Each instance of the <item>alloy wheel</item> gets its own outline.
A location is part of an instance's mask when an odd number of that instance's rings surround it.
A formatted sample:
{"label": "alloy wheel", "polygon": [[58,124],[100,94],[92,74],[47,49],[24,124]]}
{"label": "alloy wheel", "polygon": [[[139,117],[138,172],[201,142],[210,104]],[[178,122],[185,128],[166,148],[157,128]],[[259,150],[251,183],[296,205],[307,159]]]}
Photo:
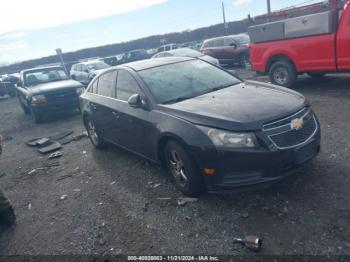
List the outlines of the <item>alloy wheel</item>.
{"label": "alloy wheel", "polygon": [[99,143],[99,139],[98,135],[96,131],[96,129],[92,121],[90,119],[87,124],[88,133],[90,137],[92,142],[94,145],[98,145]]}
{"label": "alloy wheel", "polygon": [[288,82],[288,70],[286,68],[282,67],[279,67],[274,71],[273,76],[276,83],[283,86],[284,85]]}
{"label": "alloy wheel", "polygon": [[171,172],[177,184],[183,188],[184,188],[187,186],[188,182],[188,178],[186,173],[186,169],[184,163],[184,162],[179,153],[174,149],[171,149],[169,153],[169,160]]}

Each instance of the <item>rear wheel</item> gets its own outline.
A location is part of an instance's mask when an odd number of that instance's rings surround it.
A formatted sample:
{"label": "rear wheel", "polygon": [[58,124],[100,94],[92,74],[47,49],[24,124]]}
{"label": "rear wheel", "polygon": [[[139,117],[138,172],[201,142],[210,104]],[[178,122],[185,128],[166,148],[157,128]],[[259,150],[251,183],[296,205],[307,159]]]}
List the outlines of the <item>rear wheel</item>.
{"label": "rear wheel", "polygon": [[90,117],[85,117],[85,126],[88,133],[89,138],[94,147],[98,149],[102,149],[106,147],[106,143],[105,142],[100,135],[97,130],[95,125],[93,121]]}
{"label": "rear wheel", "polygon": [[164,152],[165,154],[164,158],[166,162],[166,165],[177,188],[183,193],[188,196],[193,197],[201,195],[205,191],[205,187],[203,179],[200,175],[200,172],[191,159],[188,154],[184,149],[182,145],[174,141],[170,141],[166,144]]}
{"label": "rear wheel", "polygon": [[240,67],[245,68],[247,68],[249,66],[250,62],[249,55],[246,53],[244,53],[240,55],[239,59],[239,63]]}
{"label": "rear wheel", "polygon": [[295,82],[296,82],[297,78],[297,73],[293,64],[290,62],[286,60],[281,60],[272,64],[272,65],[269,71],[269,75],[271,80],[274,84],[286,87],[292,87]]}

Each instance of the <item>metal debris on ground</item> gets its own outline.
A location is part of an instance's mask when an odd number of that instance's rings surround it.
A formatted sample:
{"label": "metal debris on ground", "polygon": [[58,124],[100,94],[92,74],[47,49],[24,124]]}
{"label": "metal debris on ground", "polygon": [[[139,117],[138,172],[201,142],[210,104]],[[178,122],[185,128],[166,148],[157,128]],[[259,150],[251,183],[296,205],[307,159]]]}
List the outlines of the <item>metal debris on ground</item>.
{"label": "metal debris on ground", "polygon": [[68,131],[64,131],[60,133],[58,133],[49,137],[52,140],[59,140],[64,138],[74,133],[74,131],[70,130],[66,130]]}
{"label": "metal debris on ground", "polygon": [[67,195],[62,195],[60,198],[60,200],[64,200],[69,196]]}
{"label": "metal debris on ground", "polygon": [[179,206],[183,206],[187,204],[188,203],[193,203],[198,201],[200,199],[196,198],[182,197],[184,198],[179,198],[177,201],[177,203]]}
{"label": "metal debris on ground", "polygon": [[155,184],[153,187],[153,188],[157,188],[162,185],[160,184]]}
{"label": "metal debris on ground", "polygon": [[158,197],[157,200],[163,200],[167,201],[173,199],[170,197]]}
{"label": "metal debris on ground", "polygon": [[50,153],[54,151],[58,150],[62,148],[62,145],[60,143],[56,142],[53,143],[49,145],[38,149],[38,152],[42,154],[45,154]]}
{"label": "metal debris on ground", "polygon": [[242,239],[243,238],[234,238],[234,242],[236,243],[240,243],[246,247],[248,249],[254,251],[261,251],[262,247],[262,239],[259,238],[255,236],[246,236],[246,237]]}
{"label": "metal debris on ground", "polygon": [[63,175],[57,178],[57,181],[60,181],[73,176],[71,175],[73,174],[69,174],[67,175]]}
{"label": "metal debris on ground", "polygon": [[59,158],[59,157],[63,156],[63,153],[61,151],[57,151],[53,153],[48,156],[49,159]]}
{"label": "metal debris on ground", "polygon": [[109,184],[112,185],[113,185],[117,182],[115,181],[114,181]]}

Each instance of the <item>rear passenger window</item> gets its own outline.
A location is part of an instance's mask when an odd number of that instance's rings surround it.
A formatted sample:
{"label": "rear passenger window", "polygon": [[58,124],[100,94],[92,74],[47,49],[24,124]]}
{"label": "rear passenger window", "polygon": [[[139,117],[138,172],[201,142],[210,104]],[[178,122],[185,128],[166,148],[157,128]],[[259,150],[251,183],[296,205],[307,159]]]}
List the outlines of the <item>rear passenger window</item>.
{"label": "rear passenger window", "polygon": [[224,46],[224,40],[222,39],[217,39],[213,41],[214,43],[213,42],[214,47],[220,47]]}
{"label": "rear passenger window", "polygon": [[213,47],[213,41],[208,41],[204,43],[203,48],[208,48]]}
{"label": "rear passenger window", "polygon": [[92,93],[97,94],[98,81],[98,77],[91,85],[88,91],[88,92]]}
{"label": "rear passenger window", "polygon": [[122,70],[118,72],[117,85],[117,91],[116,95],[117,99],[124,101],[128,101],[131,95],[138,93],[140,93],[140,89],[137,82],[136,81],[127,71],[123,70]]}
{"label": "rear passenger window", "polygon": [[102,96],[111,97],[112,97],[112,90],[114,90],[115,83],[116,79],[117,71],[110,71],[112,72],[108,72],[100,76],[98,82],[98,88],[97,93]]}
{"label": "rear passenger window", "polygon": [[236,43],[233,39],[229,38],[225,38],[224,41],[224,46],[228,47],[231,46],[235,45]]}

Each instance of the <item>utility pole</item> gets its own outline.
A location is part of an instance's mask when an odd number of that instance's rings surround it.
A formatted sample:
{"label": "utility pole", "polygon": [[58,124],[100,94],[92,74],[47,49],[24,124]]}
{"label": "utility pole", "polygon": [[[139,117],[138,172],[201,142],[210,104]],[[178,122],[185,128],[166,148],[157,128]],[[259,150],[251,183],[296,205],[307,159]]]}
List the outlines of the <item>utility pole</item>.
{"label": "utility pole", "polygon": [[229,34],[228,33],[228,24],[226,22],[225,9],[224,2],[222,2],[223,19],[224,27],[225,31],[225,35]]}
{"label": "utility pole", "polygon": [[268,17],[268,21],[270,21],[271,7],[271,5],[270,0],[267,0],[267,5]]}
{"label": "utility pole", "polygon": [[267,0],[267,9],[269,16],[271,13],[271,5],[270,0]]}

